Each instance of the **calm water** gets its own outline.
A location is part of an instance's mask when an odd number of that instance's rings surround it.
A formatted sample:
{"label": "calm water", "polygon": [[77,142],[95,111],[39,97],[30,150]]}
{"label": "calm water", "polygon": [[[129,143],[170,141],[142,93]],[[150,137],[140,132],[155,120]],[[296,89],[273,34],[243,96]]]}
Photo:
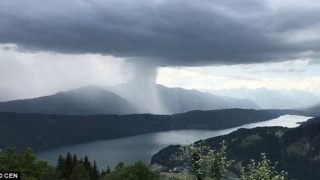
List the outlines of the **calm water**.
{"label": "calm water", "polygon": [[166,146],[175,144],[186,145],[198,140],[221,135],[227,134],[240,128],[251,128],[265,126],[272,126],[295,127],[299,125],[298,122],[303,122],[311,118],[310,117],[290,115],[286,115],[279,118],[257,123],[253,123],[233,128],[220,130],[185,130],[169,131],[146,134],[110,140],[98,141],[67,146],[56,148],[41,152],[37,154],[40,159],[46,160],[51,164],[55,164],[60,154],[64,155],[68,152],[74,153],[80,156],[88,156],[91,161],[95,160],[100,169],[104,169],[108,166],[113,167],[119,162],[131,163],[140,160],[150,163],[151,156]]}

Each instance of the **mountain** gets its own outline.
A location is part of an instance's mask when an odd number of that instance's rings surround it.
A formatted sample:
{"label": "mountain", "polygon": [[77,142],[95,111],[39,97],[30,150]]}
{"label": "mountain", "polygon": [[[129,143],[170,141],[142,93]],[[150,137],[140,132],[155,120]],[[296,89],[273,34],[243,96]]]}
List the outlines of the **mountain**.
{"label": "mountain", "polygon": [[[270,127],[262,127],[251,129],[240,129],[227,135],[207,139],[196,143],[202,142],[214,148],[218,148],[220,143],[225,139],[228,145],[227,154],[228,158],[238,162],[242,160],[242,164],[247,164],[252,159],[259,159],[261,152],[266,153],[267,157],[274,162],[278,162],[277,167],[280,170],[286,170],[289,174],[289,179],[314,180],[316,176],[320,178],[320,117],[309,120],[296,128]],[[187,161],[181,157],[181,146],[177,145],[172,145],[161,150],[152,157],[152,164],[165,171],[176,169],[183,169]]]}
{"label": "mountain", "polygon": [[236,108],[249,109],[259,109],[259,106],[250,100],[216,96],[209,93],[205,93],[195,90],[187,90],[180,88],[168,88],[164,86],[150,83],[134,84],[128,83],[113,87],[88,86],[69,91],[61,92],[52,95],[29,99],[17,100],[5,102],[0,102],[0,112],[38,113],[57,114],[76,114],[80,115],[99,114],[132,114],[141,113],[164,114],[169,114],[180,113],[195,110],[210,110]]}
{"label": "mountain", "polygon": [[320,101],[320,97],[308,92],[295,90],[272,90],[265,88],[250,89],[242,88],[237,89],[221,90],[210,90],[210,92],[217,95],[233,97],[234,98],[244,98],[249,99],[257,103],[261,108],[266,109],[287,109],[307,107],[315,104]]}
{"label": "mountain", "polygon": [[11,147],[15,147],[19,150],[29,147],[38,150],[71,144],[130,136],[147,133],[171,130],[194,129],[202,129],[213,130],[231,128],[245,124],[269,120],[276,118],[282,115],[295,112],[284,111],[258,110],[227,109],[225,110],[199,111],[193,111],[185,113],[172,115],[155,115],[147,114],[125,115],[72,115],[24,114],[16,113],[0,113],[0,149]]}
{"label": "mountain", "polygon": [[60,92],[53,95],[30,99],[18,100],[3,102],[0,103],[0,111],[3,112],[36,113],[55,114],[122,114],[135,113],[137,112],[133,105],[132,105],[126,100],[115,94],[97,86],[90,86],[64,92]]}
{"label": "mountain", "polygon": [[320,116],[320,103],[317,103],[317,104],[310,107],[303,109],[306,111],[312,114],[314,114],[318,116]]}
{"label": "mountain", "polygon": [[259,109],[260,107],[255,103],[251,100],[247,99],[240,99],[228,97],[214,95],[196,90],[188,90],[180,88],[169,88],[162,85],[149,83],[143,84],[139,84],[128,83],[113,87],[107,87],[107,89],[113,92],[118,95],[127,99],[138,108],[142,113],[167,114],[181,113],[194,110],[208,110],[227,109],[231,108],[252,109]]}

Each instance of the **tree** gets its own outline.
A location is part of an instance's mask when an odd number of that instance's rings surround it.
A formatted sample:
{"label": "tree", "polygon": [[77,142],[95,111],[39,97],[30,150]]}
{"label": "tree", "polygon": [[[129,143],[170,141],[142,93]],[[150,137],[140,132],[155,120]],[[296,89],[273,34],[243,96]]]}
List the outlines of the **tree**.
{"label": "tree", "polygon": [[111,171],[111,170],[109,166],[108,166],[106,170],[102,170],[100,174],[101,177],[103,177],[112,172]]}
{"label": "tree", "polygon": [[89,173],[86,169],[84,165],[82,164],[77,164],[73,169],[72,174],[70,176],[70,180],[89,180],[91,179]]}
{"label": "tree", "polygon": [[90,171],[92,167],[90,162],[87,156],[84,157],[84,162],[83,163],[85,167],[88,171]]}
{"label": "tree", "polygon": [[73,170],[74,164],[72,155],[71,155],[69,151],[66,156],[64,166],[61,167],[63,167],[61,171],[62,178],[69,179],[70,176]]}
{"label": "tree", "polygon": [[221,147],[218,151],[211,149],[209,149],[207,154],[205,157],[205,163],[208,169],[208,174],[212,179],[217,180],[218,180],[225,176],[226,173],[228,168],[235,162],[231,160],[227,160],[227,156],[226,152],[227,146],[225,141],[222,141],[221,146]]}
{"label": "tree", "polygon": [[65,167],[66,161],[62,155],[61,156],[60,154],[58,159],[56,168],[59,173],[61,177],[65,177],[67,176],[65,172]]}
{"label": "tree", "polygon": [[94,180],[98,180],[99,178],[99,171],[96,164],[96,161],[94,161],[93,165],[94,163],[92,170],[92,179]]}
{"label": "tree", "polygon": [[21,174],[21,178],[22,180],[37,179],[42,179],[47,176],[49,168],[47,162],[40,160],[37,159],[34,155],[32,150],[28,149],[21,153],[22,154],[17,154],[14,149],[8,149],[0,154],[0,171],[11,171],[20,172]]}
{"label": "tree", "polygon": [[195,176],[197,180],[201,180],[204,178],[203,163],[203,157],[204,149],[205,147],[201,145],[202,146],[197,146],[191,145],[186,147],[183,149],[185,157],[186,156],[190,159],[191,173]]}
{"label": "tree", "polygon": [[267,159],[267,157],[265,153],[261,153],[261,161],[259,162],[254,161],[256,160],[251,160],[250,164],[245,168],[241,166],[241,179],[244,180],[255,180],[259,179],[260,180],[284,180],[287,175],[288,174],[284,171],[282,171],[280,172],[275,169],[275,165],[273,166],[271,165],[271,161]]}
{"label": "tree", "polygon": [[221,148],[218,150],[214,150],[212,149],[208,146],[202,143],[195,144],[188,146],[183,149],[184,154],[190,161],[191,172],[195,177],[197,180],[201,180],[205,178],[205,177],[209,177],[215,180],[222,179],[220,178],[224,177],[227,170],[232,164],[234,162],[231,160],[227,160],[226,150],[227,148],[226,143],[224,140],[221,144]]}
{"label": "tree", "polygon": [[123,168],[125,164],[122,162],[120,162],[116,165],[115,170],[119,170]]}
{"label": "tree", "polygon": [[110,167],[111,166],[108,166],[106,172],[107,174],[111,172]]}
{"label": "tree", "polygon": [[77,165],[78,164],[78,160],[76,155],[74,153],[73,158],[73,167]]}
{"label": "tree", "polygon": [[156,180],[160,179],[160,175],[157,173],[151,170],[147,165],[140,161],[130,165],[124,165],[120,167],[120,166],[110,173],[104,176],[103,179],[104,180],[124,180],[122,179],[131,180]]}
{"label": "tree", "polygon": [[[74,174],[74,168],[77,166],[77,168],[79,168],[79,164],[83,166],[89,175],[89,179],[96,180],[98,180],[100,176],[100,171],[99,173],[98,168],[95,161],[93,167],[91,163],[86,155],[83,159],[81,156],[79,161],[78,158],[76,155],[72,155],[69,153],[68,152],[65,158],[61,155],[60,155],[58,159],[57,168],[56,168],[60,175],[62,179],[70,179],[72,174]],[[74,175],[73,175],[73,177],[77,177]]]}
{"label": "tree", "polygon": [[61,176],[58,171],[57,168],[52,167],[50,166],[49,168],[46,176],[41,179],[46,180],[61,180]]}

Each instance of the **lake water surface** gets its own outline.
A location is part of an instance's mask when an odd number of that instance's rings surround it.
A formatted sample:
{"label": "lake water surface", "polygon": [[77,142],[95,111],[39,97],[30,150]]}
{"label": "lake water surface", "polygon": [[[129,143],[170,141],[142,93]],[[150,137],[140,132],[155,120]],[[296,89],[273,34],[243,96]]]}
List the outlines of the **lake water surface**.
{"label": "lake water surface", "polygon": [[66,146],[50,149],[36,154],[41,159],[47,160],[50,164],[55,165],[60,154],[64,155],[68,152],[77,154],[78,157],[87,155],[91,161],[96,160],[97,164],[100,169],[104,169],[108,166],[113,167],[120,162],[131,163],[140,160],[149,163],[153,154],[157,152],[161,149],[169,145],[176,145],[174,144],[186,145],[198,140],[227,134],[240,128],[250,128],[266,126],[280,126],[292,128],[293,127],[297,127],[299,122],[303,122],[311,118],[310,117],[291,115],[285,115],[278,118],[262,122],[248,124],[233,128],[220,130],[179,130],[160,132],[115,139],[98,141]]}

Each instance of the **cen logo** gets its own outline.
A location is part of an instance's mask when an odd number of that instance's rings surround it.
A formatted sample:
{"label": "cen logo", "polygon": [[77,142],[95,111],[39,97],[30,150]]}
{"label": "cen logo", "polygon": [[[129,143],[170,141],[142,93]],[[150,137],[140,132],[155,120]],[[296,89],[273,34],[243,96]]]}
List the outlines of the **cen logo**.
{"label": "cen logo", "polygon": [[16,172],[0,172],[0,179],[9,179],[20,180],[20,173]]}

